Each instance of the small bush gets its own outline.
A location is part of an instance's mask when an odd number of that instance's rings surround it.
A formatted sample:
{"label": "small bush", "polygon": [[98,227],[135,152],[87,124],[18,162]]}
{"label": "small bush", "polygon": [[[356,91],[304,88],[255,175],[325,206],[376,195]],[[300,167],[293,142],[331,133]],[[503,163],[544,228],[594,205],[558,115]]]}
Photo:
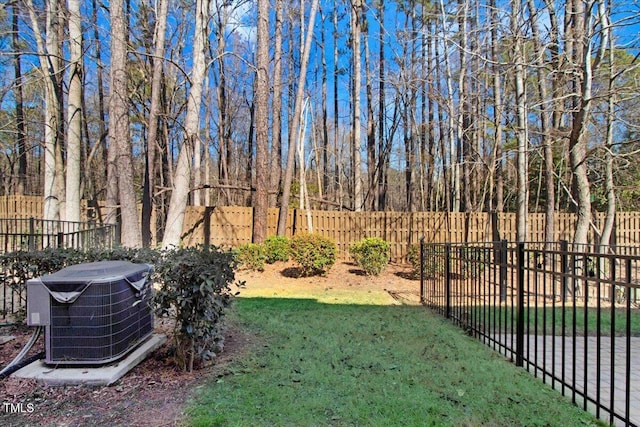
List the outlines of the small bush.
{"label": "small bush", "polygon": [[321,274],[323,275],[327,273],[335,263],[337,250],[335,242],[331,239],[317,234],[300,234],[295,236],[291,239],[290,246],[291,256],[300,267],[301,275],[306,276]]}
{"label": "small bush", "polygon": [[265,239],[264,244],[266,251],[266,263],[272,264],[279,261],[284,262],[288,261],[290,256],[290,243],[288,238],[284,236],[271,236]]}
{"label": "small bush", "polygon": [[216,354],[222,350],[224,337],[220,321],[224,314],[225,308],[230,304],[232,297],[230,286],[235,278],[236,261],[233,253],[215,248],[204,250],[196,248],[166,250],[164,256],[156,263],[154,276],[159,280],[160,286],[154,297],[156,315],[172,317],[175,321],[173,336],[178,364],[185,370],[190,371],[214,359]]}
{"label": "small bush", "polygon": [[[445,248],[441,245],[425,245],[424,269],[425,277],[432,278],[444,273],[445,261]],[[410,246],[407,257],[408,262],[412,265],[412,277],[416,279],[420,278],[420,244]]]}
{"label": "small bush", "polygon": [[407,255],[407,260],[412,267],[411,276],[415,279],[420,277],[420,245],[410,245]]}
{"label": "small bush", "polygon": [[267,259],[267,254],[265,246],[263,245],[252,243],[247,243],[239,246],[236,253],[237,260],[240,266],[255,271],[263,271],[265,267],[265,263]]}
{"label": "small bush", "polygon": [[351,244],[349,248],[349,252],[359,266],[364,270],[367,275],[378,275],[384,270],[390,259],[390,243],[378,237],[372,238],[365,238],[358,242]]}

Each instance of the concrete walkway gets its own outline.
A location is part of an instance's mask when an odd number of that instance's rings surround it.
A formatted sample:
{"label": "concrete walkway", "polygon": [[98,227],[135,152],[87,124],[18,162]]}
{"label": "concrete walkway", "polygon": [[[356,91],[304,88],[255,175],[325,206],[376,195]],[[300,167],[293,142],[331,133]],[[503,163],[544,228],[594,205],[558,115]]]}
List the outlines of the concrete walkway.
{"label": "concrete walkway", "polygon": [[[611,337],[601,337],[599,345],[596,337],[579,337],[574,341],[572,337],[550,336],[530,336],[528,342],[525,339],[524,359],[524,367],[562,393],[564,384],[573,384],[575,377],[576,390],[584,394],[586,384],[586,395],[595,402],[598,401],[607,408],[612,408],[611,396],[613,392],[613,411],[624,418],[626,414],[627,369],[626,364],[627,346],[626,337],[614,337],[613,344]],[[632,337],[630,341],[629,400],[628,417],[632,425],[640,425],[640,338]],[[510,348],[515,348],[515,337],[510,335],[495,336],[497,341]],[[600,407],[599,417],[605,421],[609,421],[609,411]],[[596,404],[588,400],[587,407],[590,412],[597,414]],[[579,407],[584,407],[584,398],[576,394],[575,401]],[[564,385],[564,394],[572,399],[573,391]],[[621,426],[626,424],[614,417],[614,423]],[[501,348],[499,351],[509,357],[512,355]],[[613,351],[613,374],[612,371],[612,349]],[[600,351],[598,356],[598,346]]]}

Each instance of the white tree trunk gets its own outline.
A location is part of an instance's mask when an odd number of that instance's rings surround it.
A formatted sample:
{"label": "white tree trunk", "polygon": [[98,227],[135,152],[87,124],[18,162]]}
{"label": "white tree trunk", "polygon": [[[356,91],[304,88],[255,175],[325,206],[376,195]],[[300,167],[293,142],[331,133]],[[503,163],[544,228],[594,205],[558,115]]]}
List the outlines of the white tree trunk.
{"label": "white tree trunk", "polygon": [[286,230],[286,224],[291,187],[291,183],[293,178],[293,167],[295,160],[295,152],[299,127],[303,106],[306,77],[309,57],[313,35],[314,23],[319,1],[313,0],[311,8],[304,47],[301,46],[301,66],[299,75],[293,115],[288,134],[288,150],[287,162],[283,184],[283,191],[281,204],[279,213],[277,234],[283,236]]}
{"label": "white tree trunk", "polygon": [[196,11],[195,30],[193,42],[193,65],[191,79],[191,86],[187,102],[187,111],[185,121],[185,137],[179,155],[174,175],[173,186],[166,223],[166,227],[162,247],[167,248],[173,246],[179,246],[190,187],[190,183],[193,159],[194,141],[198,138],[200,111],[202,100],[203,85],[206,74],[205,51],[206,26],[208,21],[209,11],[209,0],[196,0]]}
{"label": "white tree trunk", "polygon": [[48,220],[60,220],[59,202],[60,202],[57,192],[58,185],[57,181],[56,154],[59,136],[59,130],[60,104],[57,96],[56,79],[56,74],[59,70],[59,58],[49,51],[50,48],[56,49],[59,44],[57,40],[58,33],[57,28],[59,16],[59,6],[57,0],[50,0],[47,4],[47,14],[46,27],[47,41],[43,40],[42,35],[32,0],[26,0],[33,32],[36,42],[40,66],[45,88],[45,115],[44,138],[44,204],[43,219]]}
{"label": "white tree trunk", "polygon": [[75,222],[80,221],[80,206],[81,196],[80,192],[81,168],[82,114],[82,76],[83,72],[82,59],[82,30],[79,0],[67,0],[69,15],[68,19],[70,60],[69,69],[69,84],[67,114],[67,140],[66,189],[65,220]]}
{"label": "white tree trunk", "polygon": [[353,154],[353,173],[354,187],[353,202],[355,211],[361,211],[363,207],[362,180],[361,173],[361,150],[362,146],[361,135],[361,82],[362,78],[361,65],[361,24],[360,20],[361,8],[361,0],[352,0],[351,11],[352,43],[353,65],[353,83],[352,106],[353,110],[352,114]]}
{"label": "white tree trunk", "polygon": [[[614,180],[614,156],[613,151],[615,103],[614,84],[613,79],[609,79],[609,83],[608,87],[609,91],[606,120],[607,124],[605,154],[606,161],[605,166],[605,191],[607,199],[607,207],[605,221],[602,232],[600,243],[603,252],[605,247],[611,244],[611,238],[615,224],[616,210],[616,200]],[[603,33],[607,35],[609,59],[608,63],[609,67],[609,75],[613,76],[615,72],[615,52],[613,39],[610,35],[610,27],[606,11],[602,10],[600,14],[604,29]],[[601,9],[604,9],[603,1],[598,2]]]}
{"label": "white tree trunk", "polygon": [[512,14],[512,20],[511,24],[515,39],[514,53],[515,71],[515,78],[517,118],[517,125],[516,136],[518,145],[517,166],[517,242],[525,242],[527,239],[528,190],[528,163],[527,148],[528,144],[527,125],[527,115],[525,85],[524,86],[525,78],[523,48],[521,28],[521,20],[522,12],[520,0],[515,0],[512,4],[513,9]]}

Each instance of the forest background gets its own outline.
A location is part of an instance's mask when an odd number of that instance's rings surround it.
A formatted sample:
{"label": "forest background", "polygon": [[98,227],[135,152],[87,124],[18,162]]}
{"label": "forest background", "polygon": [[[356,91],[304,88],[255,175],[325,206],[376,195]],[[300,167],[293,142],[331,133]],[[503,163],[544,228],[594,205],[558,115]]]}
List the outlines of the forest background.
{"label": "forest background", "polygon": [[[543,212],[546,219],[545,241],[555,241],[554,216],[557,212],[576,212],[574,243],[586,242],[596,212],[604,212],[606,220],[596,232],[601,242],[609,243],[616,211],[640,210],[639,105],[639,4],[606,0],[442,1],[344,1],[220,0],[173,1],[19,0],[0,3],[0,151],[1,194],[42,194],[44,219],[80,220],[81,199],[105,202],[104,223],[120,222],[124,246],[179,245],[186,206],[254,206],[253,241],[265,239],[267,207],[386,211],[516,212],[518,240],[527,240],[527,212]],[[284,233],[287,209],[281,209],[278,232]]]}

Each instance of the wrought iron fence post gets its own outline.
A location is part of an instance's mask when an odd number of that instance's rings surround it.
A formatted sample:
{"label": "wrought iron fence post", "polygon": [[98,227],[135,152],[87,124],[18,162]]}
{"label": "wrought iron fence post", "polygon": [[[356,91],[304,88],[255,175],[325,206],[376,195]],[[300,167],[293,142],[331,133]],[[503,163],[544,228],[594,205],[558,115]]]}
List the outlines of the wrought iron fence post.
{"label": "wrought iron fence post", "polygon": [[445,246],[445,309],[445,317],[450,319],[451,311],[451,248],[451,243],[447,243]]}
{"label": "wrought iron fence post", "polygon": [[506,302],[507,277],[507,251],[508,243],[506,239],[504,239],[500,242],[499,257],[499,273],[500,295],[500,302]]}
{"label": "wrought iron fence post", "polygon": [[560,240],[561,260],[561,296],[562,301],[565,302],[567,301],[568,285],[568,240]]}
{"label": "wrought iron fence post", "polygon": [[423,235],[420,239],[420,300],[422,304],[425,304],[426,298],[425,294],[424,269],[424,242],[425,238]]}
{"label": "wrought iron fence post", "polygon": [[524,247],[524,243],[518,241],[517,250],[517,313],[516,336],[516,366],[522,367],[524,363],[524,318],[525,320],[524,311],[524,297],[525,267],[524,262],[525,258]]}
{"label": "wrought iron fence post", "polygon": [[35,250],[35,221],[34,217],[30,217],[29,220],[29,229],[28,244],[28,248],[31,253]]}

